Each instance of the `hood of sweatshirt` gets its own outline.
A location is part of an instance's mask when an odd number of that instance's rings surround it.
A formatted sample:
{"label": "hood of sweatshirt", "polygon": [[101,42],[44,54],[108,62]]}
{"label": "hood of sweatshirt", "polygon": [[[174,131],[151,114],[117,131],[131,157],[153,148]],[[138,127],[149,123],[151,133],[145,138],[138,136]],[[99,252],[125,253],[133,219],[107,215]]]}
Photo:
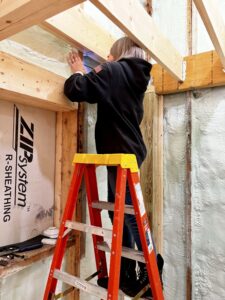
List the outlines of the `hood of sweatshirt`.
{"label": "hood of sweatshirt", "polygon": [[150,72],[152,68],[152,66],[150,63],[143,59],[132,57],[130,58],[122,58],[122,59],[118,61],[123,69],[124,72],[129,83],[129,85],[139,92],[143,93],[146,89],[150,79]]}

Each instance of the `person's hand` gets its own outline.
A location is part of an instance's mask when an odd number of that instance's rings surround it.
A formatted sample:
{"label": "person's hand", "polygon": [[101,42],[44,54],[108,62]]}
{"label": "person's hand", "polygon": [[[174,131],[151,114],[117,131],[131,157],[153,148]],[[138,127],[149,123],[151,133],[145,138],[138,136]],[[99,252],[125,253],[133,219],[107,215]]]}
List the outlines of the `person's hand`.
{"label": "person's hand", "polygon": [[68,56],[67,59],[69,65],[73,73],[80,71],[80,72],[85,73],[85,71],[83,63],[81,59],[78,54],[73,51],[71,51]]}

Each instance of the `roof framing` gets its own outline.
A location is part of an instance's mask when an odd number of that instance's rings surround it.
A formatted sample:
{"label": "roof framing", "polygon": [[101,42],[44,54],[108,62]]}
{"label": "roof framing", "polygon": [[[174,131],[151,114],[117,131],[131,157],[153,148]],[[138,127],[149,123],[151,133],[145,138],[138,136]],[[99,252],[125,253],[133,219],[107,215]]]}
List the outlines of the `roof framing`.
{"label": "roof framing", "polygon": [[82,51],[89,50],[95,53],[100,59],[106,60],[109,50],[116,39],[112,35],[102,28],[88,16],[80,6],[76,6],[45,21],[41,25],[42,28],[52,33]]}
{"label": "roof framing", "polygon": [[0,3],[0,41],[19,32],[29,27],[39,23],[52,16],[58,13],[85,1],[86,0],[24,0],[2,0]]}
{"label": "roof framing", "polygon": [[[58,15],[56,14],[85,1],[86,0],[38,0],[3,0],[0,4],[0,40],[4,39],[35,24],[43,23],[43,26],[48,30],[75,45],[81,50],[86,49],[93,51],[100,57],[105,59],[112,44],[116,40],[99,26],[90,20],[81,9],[74,10],[73,14],[68,11]],[[177,80],[183,80],[183,58],[166,38],[160,32],[142,5],[136,0],[109,0],[105,1],[95,0],[90,0],[95,5],[129,36],[142,47]]]}
{"label": "roof framing", "polygon": [[214,0],[194,0],[194,2],[199,13],[211,39],[216,51],[218,54],[221,60],[224,69],[225,67],[225,24],[223,20],[222,16]]}
{"label": "roof framing", "polygon": [[166,39],[159,30],[153,21],[152,17],[148,15],[146,11],[139,1],[133,0],[106,0],[89,0],[100,10],[119,27],[130,37],[138,44],[142,47],[161,65],[176,79],[182,81],[183,79],[183,58],[172,45],[169,40]]}

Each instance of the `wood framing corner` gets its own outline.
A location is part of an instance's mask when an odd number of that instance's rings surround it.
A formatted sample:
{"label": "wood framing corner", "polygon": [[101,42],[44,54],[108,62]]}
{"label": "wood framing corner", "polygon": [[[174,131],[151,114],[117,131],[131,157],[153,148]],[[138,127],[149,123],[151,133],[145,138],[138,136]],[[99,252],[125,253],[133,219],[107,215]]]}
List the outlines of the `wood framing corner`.
{"label": "wood framing corner", "polygon": [[225,25],[222,14],[221,13],[217,5],[216,1],[208,0],[194,0],[195,5],[200,15],[208,33],[215,48],[215,49],[219,56],[222,64],[225,69]]}
{"label": "wood framing corner", "polygon": [[225,73],[223,70],[223,66],[218,55],[215,51],[208,51],[200,54],[192,55],[185,57],[186,65],[186,77],[184,82],[180,82],[171,77],[162,67],[158,65],[154,65],[151,73],[153,78],[153,81],[157,94],[169,94],[187,91],[191,90],[221,86],[225,85]]}

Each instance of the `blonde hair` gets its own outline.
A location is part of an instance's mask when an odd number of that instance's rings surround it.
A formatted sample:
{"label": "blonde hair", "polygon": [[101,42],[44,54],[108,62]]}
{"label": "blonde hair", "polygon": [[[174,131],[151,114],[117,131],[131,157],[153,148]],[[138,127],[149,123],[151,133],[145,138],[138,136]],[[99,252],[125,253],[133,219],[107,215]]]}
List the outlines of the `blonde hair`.
{"label": "blonde hair", "polygon": [[123,37],[119,39],[111,46],[110,53],[113,57],[116,62],[122,58],[136,57],[137,58],[146,59],[146,55],[145,51],[141,48],[134,42],[128,37]]}

